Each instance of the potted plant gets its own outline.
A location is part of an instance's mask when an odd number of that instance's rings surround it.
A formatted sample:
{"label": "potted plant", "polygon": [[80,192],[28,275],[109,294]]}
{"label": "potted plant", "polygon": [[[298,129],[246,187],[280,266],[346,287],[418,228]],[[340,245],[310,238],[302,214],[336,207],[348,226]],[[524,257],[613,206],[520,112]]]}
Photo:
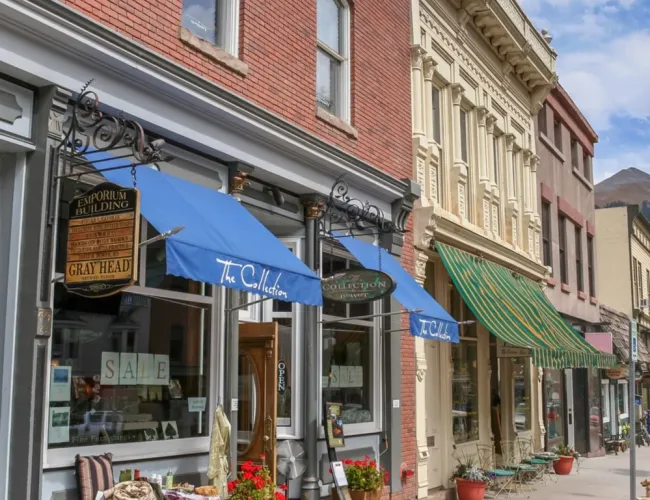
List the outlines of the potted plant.
{"label": "potted plant", "polygon": [[250,461],[246,462],[242,465],[237,479],[228,483],[228,492],[230,500],[286,500],[286,494],[287,486],[283,485],[277,488],[271,478],[271,474],[264,462],[264,457],[262,457],[263,465],[257,465]]}
{"label": "potted plant", "polygon": [[[369,456],[365,456],[364,460],[358,460],[356,461],[348,459],[342,461],[345,469],[345,473],[348,485],[348,489],[352,500],[379,500],[381,496],[381,492],[386,478],[386,473],[375,461],[371,460]],[[332,489],[332,498],[335,500],[339,498],[336,489]]]}
{"label": "potted plant", "polygon": [[451,479],[455,480],[458,500],[483,500],[485,496],[485,492],[488,485],[492,479],[486,471],[476,466],[471,456],[464,459],[457,459],[458,464],[453,474]]}
{"label": "potted plant", "polygon": [[579,454],[572,448],[566,445],[563,445],[556,447],[555,452],[558,456],[558,459],[554,461],[553,466],[554,470],[557,475],[566,475],[570,474],[575,459],[579,458]]}

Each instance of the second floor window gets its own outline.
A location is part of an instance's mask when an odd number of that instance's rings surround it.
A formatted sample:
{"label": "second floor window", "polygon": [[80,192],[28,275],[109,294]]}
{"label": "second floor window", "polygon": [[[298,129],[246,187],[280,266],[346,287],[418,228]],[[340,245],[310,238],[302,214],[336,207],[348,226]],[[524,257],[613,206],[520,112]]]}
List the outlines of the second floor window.
{"label": "second floor window", "polygon": [[572,167],[578,170],[579,170],[579,145],[577,139],[573,138],[571,140],[571,149],[572,163]]}
{"label": "second floor window", "polygon": [[345,121],[349,121],[349,38],[348,34],[349,20],[349,11],[346,5],[337,0],[318,0],[317,7],[317,40],[316,101],[321,108]]}
{"label": "second floor window", "polygon": [[538,128],[540,133],[548,137],[547,114],[547,106],[545,102],[540,111],[539,110],[538,119]]}
{"label": "second floor window", "polygon": [[461,158],[466,164],[468,161],[468,114],[465,110],[461,109],[460,112],[460,130],[461,152]]}
{"label": "second floor window", "polygon": [[564,215],[560,215],[558,228],[559,232],[559,246],[560,262],[560,266],[561,284],[568,284],[568,277],[566,245],[566,235],[567,229],[566,218]]}
{"label": "second floor window", "polygon": [[557,149],[561,152],[562,150],[562,126],[561,122],[555,120],[554,125],[554,143]]}
{"label": "second floor window", "polygon": [[499,176],[500,164],[499,160],[500,156],[500,137],[495,135],[493,138],[493,181],[495,184],[499,184]]}
{"label": "second floor window", "polygon": [[440,89],[433,87],[432,90],[432,128],[433,138],[437,144],[441,145],[441,118],[440,95]]}
{"label": "second floor window", "polygon": [[575,227],[575,242],[576,262],[577,284],[577,288],[579,292],[583,292],[584,290],[583,268],[582,245],[582,231],[580,227]]}
{"label": "second floor window", "polygon": [[551,227],[551,204],[543,201],[542,208],[542,230],[543,262],[545,266],[552,266]]}
{"label": "second floor window", "polygon": [[639,307],[639,281],[638,262],[636,258],[633,258],[632,261],[633,271],[632,275],[633,283],[633,303],[635,307]]}
{"label": "second floor window", "polygon": [[591,157],[588,153],[584,153],[583,156],[583,174],[586,179],[591,182],[592,180],[592,172]]}
{"label": "second floor window", "polygon": [[197,37],[219,47],[232,56],[238,57],[239,23],[238,25],[240,0],[182,0],[182,27],[189,31]]}
{"label": "second floor window", "polygon": [[596,297],[595,281],[594,256],[594,252],[593,237],[588,236],[587,240],[588,262],[588,269],[589,289],[589,293],[591,297]]}

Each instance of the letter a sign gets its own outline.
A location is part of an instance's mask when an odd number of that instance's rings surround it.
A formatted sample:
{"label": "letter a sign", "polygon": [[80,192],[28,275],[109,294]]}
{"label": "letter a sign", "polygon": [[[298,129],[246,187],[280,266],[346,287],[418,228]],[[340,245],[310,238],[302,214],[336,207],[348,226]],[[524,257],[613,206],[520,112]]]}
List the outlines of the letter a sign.
{"label": "letter a sign", "polygon": [[140,225],[140,203],[139,192],[134,188],[127,188],[108,182],[99,185],[72,200],[69,207],[69,221],[65,275],[64,283],[68,291],[89,298],[103,297],[117,293],[135,283],[137,278]]}

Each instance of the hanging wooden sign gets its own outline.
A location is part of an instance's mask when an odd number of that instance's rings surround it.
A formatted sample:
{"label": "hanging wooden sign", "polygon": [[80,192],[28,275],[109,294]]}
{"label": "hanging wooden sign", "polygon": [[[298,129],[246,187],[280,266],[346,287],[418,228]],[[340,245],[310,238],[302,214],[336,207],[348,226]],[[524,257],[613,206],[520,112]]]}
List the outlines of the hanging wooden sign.
{"label": "hanging wooden sign", "polygon": [[134,188],[125,188],[116,184],[107,182],[96,186],[85,193],[73,199],[69,207],[69,226],[64,284],[70,292],[90,298],[97,298],[112,295],[134,284],[137,280],[140,225],[140,202],[139,191]]}
{"label": "hanging wooden sign", "polygon": [[324,276],[321,281],[322,285],[323,298],[339,302],[352,303],[359,303],[372,302],[392,293],[397,286],[389,275],[380,271],[368,269],[361,269],[357,270],[348,270],[334,273]]}

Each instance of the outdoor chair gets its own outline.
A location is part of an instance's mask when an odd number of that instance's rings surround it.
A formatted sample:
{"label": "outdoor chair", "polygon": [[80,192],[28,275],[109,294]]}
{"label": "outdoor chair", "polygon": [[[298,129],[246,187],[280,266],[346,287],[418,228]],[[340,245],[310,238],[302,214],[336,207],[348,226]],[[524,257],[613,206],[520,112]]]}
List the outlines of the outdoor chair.
{"label": "outdoor chair", "polygon": [[544,484],[546,481],[546,476],[550,476],[550,468],[553,463],[553,459],[546,458],[542,458],[536,455],[534,451],[534,447],[532,438],[519,438],[517,441],[519,449],[520,457],[521,462],[532,466],[538,468],[538,473],[535,479],[540,479]]}
{"label": "outdoor chair", "polygon": [[502,461],[502,467],[507,470],[511,470],[515,473],[512,483],[517,487],[517,491],[522,492],[525,487],[531,492],[533,491],[531,484],[531,479],[536,477],[538,473],[538,469],[531,465],[523,463],[516,458],[516,441],[501,441]]}
{"label": "outdoor chair", "polygon": [[496,467],[495,453],[493,445],[485,445],[477,444],[477,454],[480,467],[485,470],[491,475],[495,477],[494,488],[496,492],[493,498],[496,499],[505,491],[507,491],[507,498],[511,498],[511,485],[516,473],[511,470],[503,469]]}

